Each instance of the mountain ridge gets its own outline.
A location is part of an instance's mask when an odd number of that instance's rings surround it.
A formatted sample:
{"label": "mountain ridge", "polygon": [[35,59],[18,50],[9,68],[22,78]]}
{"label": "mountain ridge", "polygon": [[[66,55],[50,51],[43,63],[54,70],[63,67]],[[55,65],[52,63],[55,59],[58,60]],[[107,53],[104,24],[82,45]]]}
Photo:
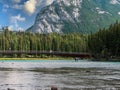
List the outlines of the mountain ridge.
{"label": "mountain ridge", "polygon": [[89,33],[94,32],[100,29],[101,28],[105,28],[109,26],[109,25],[113,23],[117,20],[120,20],[120,0],[84,0],[56,0],[58,1],[54,1],[52,4],[41,9],[41,11],[37,14],[36,19],[34,24],[29,30],[36,33],[54,33],[52,32],[61,33],[69,33],[74,32]]}

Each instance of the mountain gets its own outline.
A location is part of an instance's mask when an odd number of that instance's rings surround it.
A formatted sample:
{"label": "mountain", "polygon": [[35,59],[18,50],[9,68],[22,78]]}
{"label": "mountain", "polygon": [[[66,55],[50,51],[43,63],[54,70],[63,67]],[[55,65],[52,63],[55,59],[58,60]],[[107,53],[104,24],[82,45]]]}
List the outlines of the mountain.
{"label": "mountain", "polygon": [[30,31],[38,33],[50,33],[54,32],[61,33],[66,33],[75,32],[88,33],[95,32],[101,28],[105,28],[109,26],[109,25],[113,23],[117,20],[120,20],[120,0],[55,0],[52,4],[41,9],[39,13],[37,14],[34,25],[29,28]]}

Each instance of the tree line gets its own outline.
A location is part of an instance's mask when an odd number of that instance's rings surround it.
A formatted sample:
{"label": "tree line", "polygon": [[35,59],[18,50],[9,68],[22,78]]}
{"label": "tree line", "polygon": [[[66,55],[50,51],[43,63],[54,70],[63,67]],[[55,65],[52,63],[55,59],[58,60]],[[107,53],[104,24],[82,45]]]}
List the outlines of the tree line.
{"label": "tree line", "polygon": [[7,28],[2,30],[0,33],[0,51],[5,51],[9,50],[14,51],[51,51],[68,52],[83,52],[90,53],[95,56],[94,57],[98,58],[102,58],[119,57],[120,55],[120,24],[117,20],[116,23],[110,25],[109,28],[100,29],[98,32],[89,34],[73,33],[65,33],[67,34],[60,33],[62,34],[54,33],[42,34],[36,33],[32,33],[27,31],[25,32],[15,32],[11,31],[8,29]]}
{"label": "tree line", "polygon": [[116,23],[110,25],[109,28],[105,29],[106,28],[102,29],[101,29],[97,32],[88,36],[88,41],[89,51],[93,54],[98,58],[108,58],[119,57],[120,55],[120,24],[117,20]]}
{"label": "tree line", "polygon": [[69,52],[86,52],[87,50],[87,45],[86,47],[87,39],[87,35],[85,35],[78,33],[61,34],[54,33],[44,34],[35,33],[27,32],[14,32],[7,29],[4,29],[4,31],[3,29],[1,33],[0,31],[0,51],[9,51],[7,50],[16,51],[52,51]]}

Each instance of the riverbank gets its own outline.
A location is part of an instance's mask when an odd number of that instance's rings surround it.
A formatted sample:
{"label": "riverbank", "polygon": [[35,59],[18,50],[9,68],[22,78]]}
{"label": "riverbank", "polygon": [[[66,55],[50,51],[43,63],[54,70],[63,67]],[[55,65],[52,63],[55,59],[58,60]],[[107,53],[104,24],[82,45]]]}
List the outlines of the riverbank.
{"label": "riverbank", "polygon": [[41,58],[16,58],[12,57],[14,58],[0,58],[0,60],[74,60],[74,58],[69,58],[57,57],[53,57]]}
{"label": "riverbank", "polygon": [[110,58],[106,59],[106,58],[94,59],[90,60],[92,61],[105,62],[120,62],[120,57],[115,57],[117,58]]}

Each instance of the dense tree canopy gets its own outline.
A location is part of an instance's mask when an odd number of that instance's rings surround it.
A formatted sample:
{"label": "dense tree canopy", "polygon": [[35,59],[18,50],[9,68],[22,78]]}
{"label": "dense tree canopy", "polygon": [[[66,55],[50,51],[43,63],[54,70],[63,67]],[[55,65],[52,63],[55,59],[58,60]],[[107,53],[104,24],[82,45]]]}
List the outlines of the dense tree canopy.
{"label": "dense tree canopy", "polygon": [[110,26],[108,29],[101,29],[97,32],[92,34],[87,35],[87,34],[74,33],[62,34],[52,33],[46,34],[42,34],[27,32],[16,32],[10,31],[7,29],[3,29],[1,33],[0,31],[0,51],[5,51],[9,50],[16,51],[51,51],[68,52],[88,52],[94,55],[95,57],[100,58],[117,57],[119,57],[120,55],[120,24],[117,20],[116,23],[111,25]]}
{"label": "dense tree canopy", "polygon": [[52,51],[69,52],[86,52],[87,48],[86,44],[87,42],[87,35],[84,35],[79,33],[77,34],[78,33],[68,34],[59,34],[55,33],[47,34],[42,34],[27,32],[17,32],[9,31],[8,29],[4,29],[0,34],[0,49],[1,51],[5,50],[4,51],[8,50],[19,51],[17,50],[22,51]]}
{"label": "dense tree canopy", "polygon": [[100,29],[97,33],[89,35],[88,41],[88,45],[91,52],[99,56],[100,57],[113,57],[114,55],[114,57],[118,56],[116,57],[120,56],[120,22],[119,24],[117,20],[116,23],[112,25],[109,25],[111,26],[107,29],[102,29],[102,30]]}

